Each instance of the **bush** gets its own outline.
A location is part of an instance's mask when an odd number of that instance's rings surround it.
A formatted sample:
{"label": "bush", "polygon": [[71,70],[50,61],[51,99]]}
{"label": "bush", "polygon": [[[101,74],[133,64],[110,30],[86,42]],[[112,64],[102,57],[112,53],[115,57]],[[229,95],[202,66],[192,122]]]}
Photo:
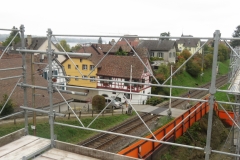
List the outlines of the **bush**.
{"label": "bush", "polygon": [[92,107],[94,110],[98,110],[98,111],[102,110],[105,106],[105,100],[104,96],[99,95],[95,95],[92,100]]}
{"label": "bush", "polygon": [[158,104],[159,104],[164,101],[162,100],[164,99],[157,97],[151,97],[151,98],[147,100],[146,104],[151,104],[149,105],[156,106]]}
{"label": "bush", "polygon": [[[8,115],[14,112],[14,105],[11,99],[9,99],[2,112],[0,115],[3,116]],[[8,95],[6,94],[3,95],[3,100],[1,102],[0,106],[0,110],[1,110],[8,98]]]}

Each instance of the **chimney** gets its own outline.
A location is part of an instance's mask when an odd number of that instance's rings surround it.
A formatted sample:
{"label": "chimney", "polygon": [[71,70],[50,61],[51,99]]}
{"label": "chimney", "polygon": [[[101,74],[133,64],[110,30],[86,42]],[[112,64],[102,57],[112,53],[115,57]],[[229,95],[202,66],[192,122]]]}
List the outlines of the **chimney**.
{"label": "chimney", "polygon": [[29,47],[32,43],[32,36],[31,35],[27,35],[27,46]]}

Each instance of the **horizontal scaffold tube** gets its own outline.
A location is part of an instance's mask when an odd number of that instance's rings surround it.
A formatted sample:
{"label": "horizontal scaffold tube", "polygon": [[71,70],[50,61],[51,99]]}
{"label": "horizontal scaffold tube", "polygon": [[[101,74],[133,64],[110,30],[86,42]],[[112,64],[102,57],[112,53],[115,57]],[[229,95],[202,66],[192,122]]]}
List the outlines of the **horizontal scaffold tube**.
{"label": "horizontal scaffold tube", "polygon": [[[67,54],[71,56],[81,57],[85,57],[86,58],[91,57],[92,54],[90,53],[79,53],[65,52],[57,52],[53,51],[52,54],[63,55],[67,55]],[[16,49],[16,51],[30,53],[39,53],[48,54],[48,53],[47,51],[35,50],[21,49]]]}

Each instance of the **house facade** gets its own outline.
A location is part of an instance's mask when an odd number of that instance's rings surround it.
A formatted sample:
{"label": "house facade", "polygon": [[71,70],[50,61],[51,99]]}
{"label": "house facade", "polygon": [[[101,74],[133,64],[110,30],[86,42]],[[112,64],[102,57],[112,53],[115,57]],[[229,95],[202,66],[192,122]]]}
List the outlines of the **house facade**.
{"label": "house facade", "polygon": [[[67,90],[71,90],[73,91],[87,93],[86,96],[75,95],[71,95],[72,98],[75,99],[86,102],[91,102],[93,96],[97,95],[98,93],[97,91],[88,89],[86,88],[97,88],[97,81],[95,80],[97,77],[97,72],[99,67],[94,69],[93,71],[93,69],[102,57],[103,53],[99,48],[93,47],[93,45],[89,46],[83,46],[80,50],[76,51],[80,54],[83,53],[91,53],[92,55],[91,57],[87,58],[82,58],[75,56],[70,56],[71,60],[67,58],[66,60],[62,62],[62,64],[66,72],[66,75],[76,77],[70,79],[67,84]],[[91,80],[82,79],[82,78],[91,78]],[[72,62],[72,61],[76,64],[77,70]],[[87,77],[87,76],[91,71],[93,73]],[[85,87],[83,88],[75,88],[77,87]]]}
{"label": "house facade", "polygon": [[[96,80],[94,80],[96,77],[97,69],[94,70],[89,77],[86,76],[93,70],[94,66],[95,66],[93,62],[88,59],[85,59],[77,57],[71,57],[72,61],[69,59],[66,59],[62,64],[66,71],[67,76],[73,76],[76,78],[71,78],[68,83],[68,85],[79,86],[81,86],[95,88],[97,87],[97,83]],[[91,78],[93,79],[91,80],[85,80],[81,78]],[[74,65],[72,62],[73,61],[76,65],[76,68]],[[76,69],[77,66],[78,70]],[[82,72],[82,76],[81,74]]]}
{"label": "house facade", "polygon": [[[47,37],[32,37],[31,35],[27,35],[27,38],[25,38],[25,44],[27,49],[36,50],[46,51],[48,48],[48,41]],[[61,63],[67,58],[63,55],[57,55],[57,60]],[[59,51],[53,42],[52,44],[51,42],[51,47],[54,51],[58,51],[59,53]],[[21,43],[20,42],[14,46],[15,49],[21,47]],[[47,55],[45,54],[40,54],[41,55],[41,59],[43,59],[47,57]],[[39,54],[39,53],[36,52],[35,55]]]}
{"label": "house facade", "polygon": [[194,37],[191,35],[183,35],[183,33],[181,37],[186,37],[184,38],[180,38],[180,39],[176,41],[178,48],[179,51],[181,52],[185,49],[189,50],[191,54],[194,54],[197,50],[198,52],[198,53],[202,54],[202,49],[200,49],[201,45],[201,42],[199,38],[186,38],[189,37]]}
{"label": "house facade", "polygon": [[[125,96],[132,104],[145,104],[148,97],[143,95],[136,95],[128,93],[124,93],[118,94],[118,91],[133,92],[133,93],[150,94],[151,92],[151,86],[147,85],[150,83],[152,70],[149,62],[147,57],[142,58],[142,59],[144,63],[148,68],[149,69],[146,69],[139,59],[135,56],[122,56],[110,55],[105,57],[101,64],[101,66],[97,73],[98,79],[114,80],[119,82],[98,81],[97,86],[97,88],[107,89],[111,90],[115,90],[113,92],[99,91],[99,95],[102,95],[110,97],[118,97],[118,99],[122,102],[126,101],[124,100]],[[136,82],[145,83],[143,84],[130,84],[125,82]]]}
{"label": "house facade", "polygon": [[166,40],[143,40],[139,42],[138,48],[145,48],[148,50],[149,54],[149,58],[152,59],[152,63],[151,65],[154,69],[158,69],[158,68],[161,64],[174,63],[175,63],[176,59],[177,46],[175,42],[176,41]]}
{"label": "house facade", "polygon": [[[56,58],[52,60],[52,75],[61,76],[66,76],[66,73],[64,68],[60,62],[56,59]],[[54,81],[54,83],[56,83],[60,85],[64,85],[67,86],[66,85],[69,80],[68,78],[58,77],[56,77]],[[42,75],[47,81],[48,79],[49,65],[48,65],[43,69],[42,74]],[[66,87],[58,87],[61,88],[59,89],[66,90]]]}

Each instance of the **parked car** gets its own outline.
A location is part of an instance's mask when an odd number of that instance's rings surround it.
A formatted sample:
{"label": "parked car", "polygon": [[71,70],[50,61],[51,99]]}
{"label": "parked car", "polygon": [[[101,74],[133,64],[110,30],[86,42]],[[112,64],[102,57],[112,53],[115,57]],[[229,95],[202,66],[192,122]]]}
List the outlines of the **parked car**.
{"label": "parked car", "polygon": [[105,104],[109,106],[106,108],[110,108],[111,110],[111,108],[115,109],[122,108],[122,104],[114,99],[113,98],[105,97]]}

